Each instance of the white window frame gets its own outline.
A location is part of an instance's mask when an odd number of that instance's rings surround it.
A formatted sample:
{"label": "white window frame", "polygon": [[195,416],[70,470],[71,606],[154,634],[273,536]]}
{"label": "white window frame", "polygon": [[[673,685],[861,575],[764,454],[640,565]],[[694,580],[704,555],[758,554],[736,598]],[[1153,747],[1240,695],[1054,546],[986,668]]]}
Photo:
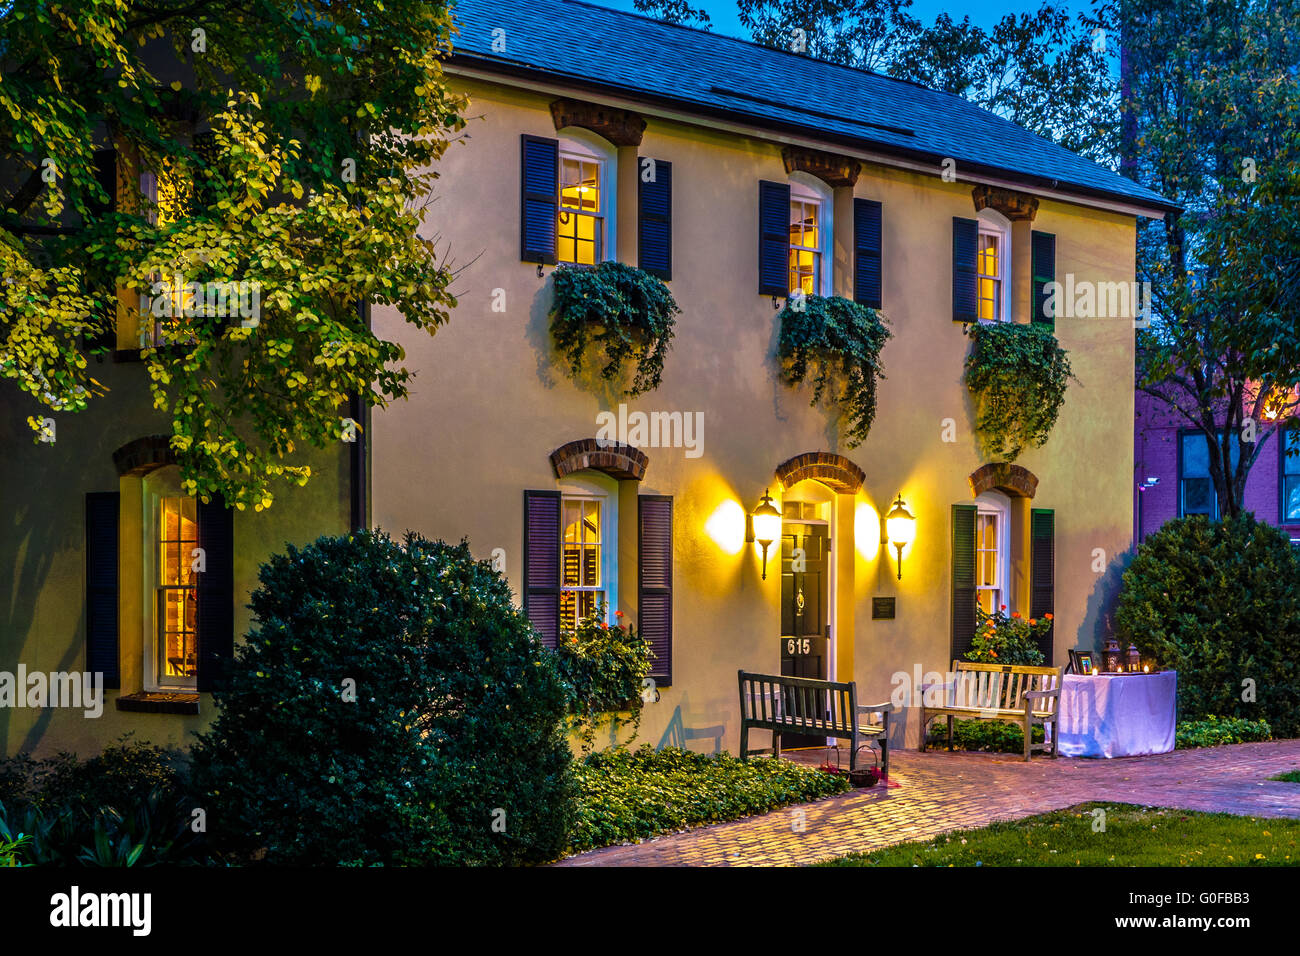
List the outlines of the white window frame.
{"label": "white window frame", "polygon": [[[833,193],[821,180],[808,174],[797,171],[789,174],[790,202],[792,207],[794,202],[815,203],[818,207],[817,215],[819,242],[815,251],[818,256],[818,268],[816,274],[816,288],[812,294],[829,297],[832,287],[832,262],[833,258],[832,241],[834,225],[833,220]],[[788,249],[786,269],[788,284],[790,270]],[[789,292],[794,293],[795,289],[791,288]],[[796,248],[791,244],[790,249]]]}
{"label": "white window frame", "polygon": [[[559,215],[565,211],[562,205],[563,167],[565,158],[598,163],[600,197],[599,214],[603,221],[600,237],[601,251],[595,262],[614,261],[617,257],[616,243],[617,229],[617,151],[600,137],[586,130],[571,128],[563,131],[559,144],[559,164],[557,190],[556,250],[559,255]],[[560,264],[575,264],[561,259]]]}
{"label": "white window frame", "polygon": [[[561,597],[564,591],[601,591],[606,595],[605,623],[615,624],[618,605],[618,489],[616,480],[599,472],[586,475],[570,476],[560,483],[561,499],[561,538],[559,543],[561,568]],[[600,505],[601,551],[600,573],[602,586],[597,588],[563,586],[564,514],[564,503],[575,501],[596,501]],[[560,621],[561,632],[570,628],[567,618]]]}
{"label": "white window frame", "polygon": [[[173,465],[148,472],[141,481],[143,512],[142,530],[143,536],[142,603],[143,615],[142,649],[143,659],[144,690],[154,692],[197,692],[197,677],[188,680],[162,677],[158,663],[160,648],[159,624],[157,610],[159,584],[158,572],[159,519],[162,499],[168,497],[186,497],[182,491],[178,469]],[[198,643],[201,639],[195,620],[196,662],[198,654]]]}
{"label": "white window frame", "polygon": [[[1009,498],[999,492],[987,492],[975,499],[977,510],[976,533],[976,592],[995,590],[1000,594],[993,606],[994,613],[1000,610],[1001,605],[1006,605],[1008,615],[1016,610],[1014,600],[1009,588],[1010,574],[1011,511]],[[979,573],[980,564],[979,517],[996,517],[997,534],[995,568],[996,580],[994,587],[986,587],[979,582]]]}
{"label": "white window frame", "polygon": [[[1011,222],[998,211],[986,208],[978,213],[979,237],[992,236],[997,238],[999,250],[998,273],[997,280],[999,292],[996,302],[998,314],[992,319],[979,319],[983,321],[1012,321],[1010,288],[1011,284],[1010,268],[1012,247],[1011,242]],[[980,281],[985,278],[980,271],[979,252],[979,243],[977,239],[977,266],[976,271],[977,293],[977,313],[982,301],[979,288]]]}

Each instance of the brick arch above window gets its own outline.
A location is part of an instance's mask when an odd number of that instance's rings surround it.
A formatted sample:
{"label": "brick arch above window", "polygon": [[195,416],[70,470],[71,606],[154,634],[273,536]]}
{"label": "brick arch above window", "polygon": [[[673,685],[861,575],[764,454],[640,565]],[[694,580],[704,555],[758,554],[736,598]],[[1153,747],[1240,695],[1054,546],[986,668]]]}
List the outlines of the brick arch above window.
{"label": "brick arch above window", "polygon": [[797,146],[785,146],[782,152],[782,159],[787,173],[802,172],[817,178],[831,187],[851,187],[855,185],[861,170],[861,161],[831,153]]}
{"label": "brick arch above window", "polygon": [[640,146],[646,125],[645,118],[634,112],[573,99],[562,98],[552,102],[550,107],[556,131],[572,127],[585,129],[602,137],[614,146]]}
{"label": "brick arch above window", "polygon": [[598,471],[618,479],[642,480],[648,466],[648,458],[641,450],[629,445],[617,443],[603,443],[594,438],[586,438],[569,442],[554,450],[549,457],[558,479],[563,478],[575,472],[587,469]]}
{"label": "brick arch above window", "polygon": [[139,477],[157,469],[176,464],[177,460],[170,446],[170,435],[153,435],[139,438],[125,444],[113,452],[113,460],[119,477]]}
{"label": "brick arch above window", "polygon": [[973,472],[968,477],[973,496],[977,497],[989,491],[998,490],[1012,497],[1020,497],[1032,499],[1035,495],[1039,479],[1031,472],[1022,466],[1004,462],[996,462],[984,465]]}
{"label": "brick arch above window", "polygon": [[854,494],[860,489],[865,479],[864,471],[852,461],[838,454],[827,452],[810,452],[795,456],[777,466],[776,475],[786,491],[799,482],[808,479],[814,479],[841,493]]}

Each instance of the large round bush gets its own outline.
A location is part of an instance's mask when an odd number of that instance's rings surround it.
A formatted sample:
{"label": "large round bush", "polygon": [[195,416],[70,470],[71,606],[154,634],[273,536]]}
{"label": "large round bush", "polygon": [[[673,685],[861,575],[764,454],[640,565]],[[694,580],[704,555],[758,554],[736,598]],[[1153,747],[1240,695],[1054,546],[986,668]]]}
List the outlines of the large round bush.
{"label": "large round bush", "polygon": [[1300,736],[1300,565],[1284,533],[1247,515],[1215,522],[1196,516],[1170,521],[1143,543],[1124,575],[1117,616],[1119,637],[1178,673],[1180,720],[1196,720],[1212,715],[1267,720],[1278,736]]}
{"label": "large round bush", "polygon": [[214,843],[244,858],[296,864],[511,864],[552,859],[562,851],[574,818],[576,790],[562,724],[568,696],[553,659],[513,604],[507,583],[485,563],[474,561],[465,542],[455,546],[408,535],[402,545],[377,531],[321,539],[301,550],[292,547],[263,566],[251,606],[258,623],[237,652],[227,688],[217,693],[218,717],[194,750],[194,776],[207,801],[209,833]]}

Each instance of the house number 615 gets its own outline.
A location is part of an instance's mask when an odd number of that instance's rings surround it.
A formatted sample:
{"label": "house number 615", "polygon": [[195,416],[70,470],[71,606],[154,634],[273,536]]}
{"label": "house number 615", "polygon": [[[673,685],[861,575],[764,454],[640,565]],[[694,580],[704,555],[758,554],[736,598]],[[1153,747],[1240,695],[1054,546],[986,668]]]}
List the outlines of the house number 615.
{"label": "house number 615", "polygon": [[811,640],[806,637],[804,638],[793,638],[787,639],[787,655],[808,654],[811,649]]}

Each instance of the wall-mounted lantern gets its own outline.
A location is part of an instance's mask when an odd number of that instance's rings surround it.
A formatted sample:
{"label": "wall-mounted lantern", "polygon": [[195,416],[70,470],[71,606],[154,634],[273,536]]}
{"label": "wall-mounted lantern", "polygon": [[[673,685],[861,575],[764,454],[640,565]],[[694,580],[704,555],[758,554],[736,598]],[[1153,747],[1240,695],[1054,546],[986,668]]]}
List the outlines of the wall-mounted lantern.
{"label": "wall-mounted lantern", "polygon": [[887,541],[897,550],[898,578],[901,581],[902,553],[905,547],[913,542],[915,535],[915,518],[907,509],[900,493],[893,504],[893,507],[886,517],[885,526]]}
{"label": "wall-mounted lantern", "polygon": [[766,563],[770,546],[781,537],[782,512],[774,506],[773,501],[766,488],[762,500],[750,514],[750,530],[746,540],[750,542],[756,541],[762,549],[762,579],[766,579]]}

